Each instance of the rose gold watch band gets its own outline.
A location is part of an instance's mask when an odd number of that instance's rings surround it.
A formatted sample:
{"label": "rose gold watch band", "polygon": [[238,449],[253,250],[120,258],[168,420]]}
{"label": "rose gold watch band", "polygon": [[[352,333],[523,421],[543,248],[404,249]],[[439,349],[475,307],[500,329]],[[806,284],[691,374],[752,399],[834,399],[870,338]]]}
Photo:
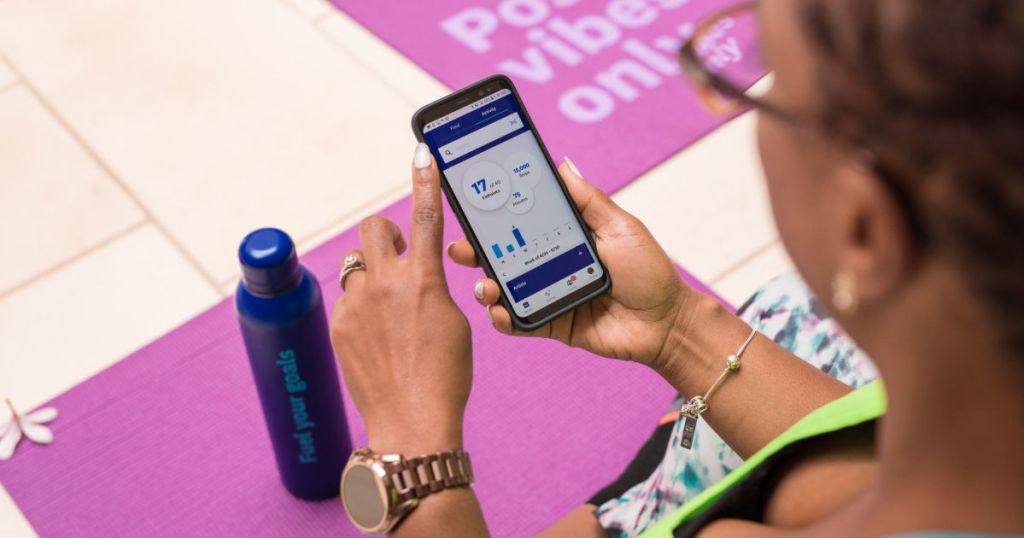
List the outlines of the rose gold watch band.
{"label": "rose gold watch band", "polygon": [[401,503],[412,499],[420,499],[444,489],[472,485],[473,475],[469,455],[463,449],[429,454],[424,456],[409,458],[390,464],[388,468],[388,476],[398,495],[397,501]]}

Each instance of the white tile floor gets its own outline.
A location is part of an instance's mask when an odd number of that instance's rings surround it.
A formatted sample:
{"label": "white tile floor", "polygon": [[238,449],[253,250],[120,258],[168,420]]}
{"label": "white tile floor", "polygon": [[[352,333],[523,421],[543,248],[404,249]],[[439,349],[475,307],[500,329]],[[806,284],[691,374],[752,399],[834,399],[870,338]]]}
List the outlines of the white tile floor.
{"label": "white tile floor", "polygon": [[[304,252],[408,192],[406,177],[413,144],[407,120],[415,108],[446,93],[446,88],[323,0],[245,0],[153,2],[106,0],[100,4],[33,0],[0,1],[0,238],[5,254],[0,266],[0,392],[25,410],[33,408],[214,304],[232,291],[236,277],[235,247],[246,230],[272,224],[291,231]],[[744,116],[661,165],[616,195],[616,200],[647,223],[672,256],[731,301],[738,303],[764,280],[790,267],[779,245],[758,174],[752,119]],[[32,536],[34,532],[0,486],[0,536]]]}
{"label": "white tile floor", "polygon": [[16,76],[7,64],[0,58],[0,91],[1,91],[18,82]]}

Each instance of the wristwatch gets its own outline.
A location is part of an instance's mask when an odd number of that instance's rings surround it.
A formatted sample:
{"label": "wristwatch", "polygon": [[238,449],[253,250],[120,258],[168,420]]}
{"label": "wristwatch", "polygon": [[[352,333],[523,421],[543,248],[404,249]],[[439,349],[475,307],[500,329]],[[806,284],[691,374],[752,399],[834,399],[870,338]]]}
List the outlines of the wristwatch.
{"label": "wristwatch", "polygon": [[378,454],[367,448],[360,448],[353,452],[342,474],[340,489],[342,501],[349,519],[362,531],[368,533],[385,533],[391,530],[418,505],[420,500],[429,495],[448,488],[470,486],[473,482],[473,474],[468,453],[458,450],[435,453],[413,458],[406,458],[398,454]]}

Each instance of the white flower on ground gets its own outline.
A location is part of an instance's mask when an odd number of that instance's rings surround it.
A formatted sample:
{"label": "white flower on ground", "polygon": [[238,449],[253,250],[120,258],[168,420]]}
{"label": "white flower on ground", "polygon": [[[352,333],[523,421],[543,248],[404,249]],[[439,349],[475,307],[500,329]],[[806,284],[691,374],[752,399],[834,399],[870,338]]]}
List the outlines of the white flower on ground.
{"label": "white flower on ground", "polygon": [[53,433],[48,427],[43,425],[55,419],[58,414],[57,409],[53,407],[47,407],[36,410],[23,416],[17,413],[9,399],[4,399],[11,412],[11,421],[0,425],[0,460],[8,460],[12,455],[23,436],[38,444],[50,444],[53,440]]}

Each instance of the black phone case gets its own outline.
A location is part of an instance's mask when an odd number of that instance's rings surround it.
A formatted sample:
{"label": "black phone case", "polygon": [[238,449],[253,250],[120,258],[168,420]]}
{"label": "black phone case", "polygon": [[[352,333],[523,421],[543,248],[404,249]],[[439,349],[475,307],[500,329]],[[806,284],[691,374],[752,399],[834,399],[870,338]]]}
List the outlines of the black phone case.
{"label": "black phone case", "polygon": [[[604,262],[600,258],[592,234],[584,222],[561,177],[514,84],[506,75],[496,74],[481,80],[422,107],[413,114],[412,121],[412,129],[418,142],[425,142],[420,126],[422,122],[421,118],[424,112],[447,101],[458,98],[492,82],[500,81],[507,85],[518,104],[526,124],[536,138],[546,161],[553,172],[558,184],[595,255],[597,261],[603,269],[604,283],[601,287],[556,310],[539,321],[529,322],[517,316],[503,287],[499,284],[500,299],[502,304],[509,313],[513,326],[522,331],[530,331],[538,328],[594,299],[607,291],[611,285],[611,277]],[[456,216],[464,233],[471,244],[488,278],[499,282],[479,242],[447,181],[442,177],[440,183],[449,205]]]}

